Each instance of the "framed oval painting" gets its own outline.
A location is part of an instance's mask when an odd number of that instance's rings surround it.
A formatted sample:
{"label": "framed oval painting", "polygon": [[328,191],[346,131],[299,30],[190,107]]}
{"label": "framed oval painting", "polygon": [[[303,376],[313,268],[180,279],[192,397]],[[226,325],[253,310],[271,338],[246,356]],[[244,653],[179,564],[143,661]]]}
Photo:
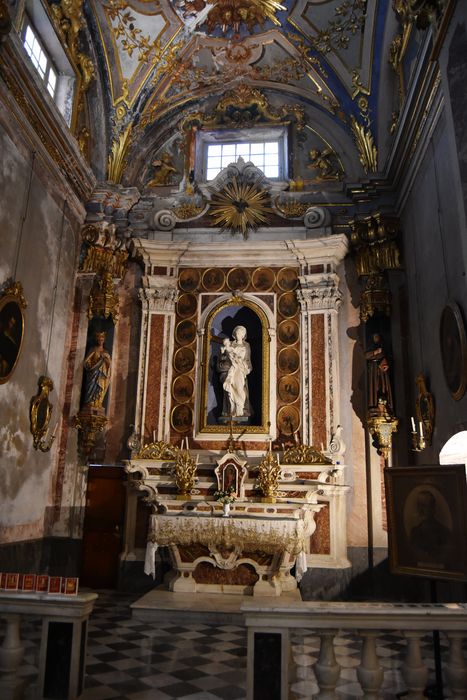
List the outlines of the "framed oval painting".
{"label": "framed oval painting", "polygon": [[281,290],[286,292],[295,290],[298,285],[298,274],[296,268],[285,267],[278,271],[277,278],[277,283]]}
{"label": "framed oval painting", "polygon": [[278,309],[281,315],[287,318],[293,317],[297,312],[299,307],[297,298],[295,292],[286,292],[279,297],[278,305]]}
{"label": "framed oval painting", "polygon": [[223,288],[225,281],[225,276],[223,270],[216,268],[209,268],[204,271],[202,278],[202,285],[206,291],[213,292],[219,291]]}
{"label": "framed oval painting", "polygon": [[5,289],[3,294],[0,298],[0,384],[8,381],[13,373],[18,361],[21,352],[24,334],[24,309],[26,306],[26,302],[23,297],[21,284],[17,282]]}
{"label": "framed oval painting", "polygon": [[186,345],[190,345],[195,340],[196,336],[196,325],[193,321],[189,320],[183,320],[178,323],[176,327],[175,334],[177,342],[182,346]]}
{"label": "framed oval painting", "polygon": [[189,402],[194,392],[194,385],[193,381],[189,375],[180,375],[175,378],[172,387],[172,395],[176,402],[181,404]]}
{"label": "framed oval painting", "polygon": [[199,270],[195,269],[182,269],[179,274],[179,278],[178,281],[180,289],[186,292],[191,292],[197,289],[199,285],[200,281],[200,274]]}
{"label": "framed oval painting", "polygon": [[293,345],[298,341],[299,337],[299,327],[297,323],[293,320],[284,320],[279,324],[278,329],[278,337],[281,343],[285,345]]}
{"label": "framed oval painting", "polygon": [[260,267],[255,269],[252,275],[252,283],[255,290],[265,292],[271,290],[275,283],[275,275],[272,269],[268,268]]}
{"label": "framed oval painting", "polygon": [[440,323],[440,342],[442,363],[446,383],[451,393],[452,397],[456,400],[460,400],[465,394],[467,382],[467,346],[465,326],[460,308],[454,301],[449,301],[443,310]]}
{"label": "framed oval painting", "polygon": [[173,363],[174,367],[178,373],[186,373],[190,371],[194,367],[195,361],[195,355],[192,349],[188,347],[182,347],[177,350],[174,356]]}
{"label": "framed oval painting", "polygon": [[183,293],[179,298],[177,304],[177,309],[178,315],[185,319],[194,315],[197,309],[197,299],[195,295],[187,293]]}
{"label": "framed oval painting", "polygon": [[227,284],[228,288],[232,291],[243,291],[249,286],[250,282],[250,278],[249,273],[245,270],[241,268],[233,268],[228,272],[227,277]]}

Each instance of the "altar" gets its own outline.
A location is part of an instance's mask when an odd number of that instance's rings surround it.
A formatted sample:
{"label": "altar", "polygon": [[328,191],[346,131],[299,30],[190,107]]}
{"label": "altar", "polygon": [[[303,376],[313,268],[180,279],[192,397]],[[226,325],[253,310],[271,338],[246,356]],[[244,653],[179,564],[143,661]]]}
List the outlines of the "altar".
{"label": "altar", "polygon": [[237,593],[241,595],[277,596],[295,590],[308,565],[310,539],[317,528],[316,516],[326,507],[323,494],[339,491],[341,499],[347,490],[344,484],[336,490],[339,466],[310,446],[302,446],[286,450],[281,456],[283,465],[270,449],[259,458],[242,459],[231,445],[217,459],[204,455],[191,456],[189,450],[162,443],[153,443],[144,447],[138,457],[125,463],[130,486],[142,494],[145,503],[151,507],[145,557],[145,573],[154,577],[156,573],[156,552],[164,546],[169,550],[172,568],[165,578],[167,588],[175,592],[194,593],[198,592]]}

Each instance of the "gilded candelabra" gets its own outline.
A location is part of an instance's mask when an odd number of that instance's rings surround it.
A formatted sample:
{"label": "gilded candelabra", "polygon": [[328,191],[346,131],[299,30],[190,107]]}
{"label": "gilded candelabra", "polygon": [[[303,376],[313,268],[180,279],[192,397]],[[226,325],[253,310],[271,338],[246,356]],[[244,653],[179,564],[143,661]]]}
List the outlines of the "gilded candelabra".
{"label": "gilded candelabra", "polygon": [[197,455],[196,459],[191,457],[187,448],[178,453],[174,468],[174,472],[175,483],[178,491],[177,498],[182,499],[190,498],[190,493],[195,484],[199,456]]}
{"label": "gilded candelabra", "polygon": [[269,445],[269,449],[268,451],[259,464],[256,482],[256,487],[263,493],[262,501],[275,503],[278,489],[281,470],[276,457],[273,454],[271,450],[271,445]]}

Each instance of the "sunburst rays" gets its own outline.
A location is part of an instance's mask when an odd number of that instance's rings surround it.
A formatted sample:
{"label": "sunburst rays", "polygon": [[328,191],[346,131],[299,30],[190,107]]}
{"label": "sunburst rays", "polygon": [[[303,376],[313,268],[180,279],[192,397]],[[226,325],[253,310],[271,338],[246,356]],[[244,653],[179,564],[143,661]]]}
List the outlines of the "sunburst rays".
{"label": "sunburst rays", "polygon": [[270,196],[268,191],[259,188],[257,184],[248,184],[233,178],[221,191],[212,193],[211,201],[210,214],[213,218],[214,225],[218,225],[224,230],[229,229],[232,233],[241,232],[245,239],[249,230],[256,230],[259,225],[267,222],[270,209]]}

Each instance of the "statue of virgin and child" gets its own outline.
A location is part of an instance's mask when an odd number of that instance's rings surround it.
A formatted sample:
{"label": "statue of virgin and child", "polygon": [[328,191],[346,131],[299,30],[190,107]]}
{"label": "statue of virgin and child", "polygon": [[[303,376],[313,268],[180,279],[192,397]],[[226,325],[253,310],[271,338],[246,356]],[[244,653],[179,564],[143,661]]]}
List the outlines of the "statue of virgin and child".
{"label": "statue of virgin and child", "polygon": [[230,418],[234,418],[240,423],[242,418],[247,420],[251,414],[248,385],[248,376],[252,370],[250,345],[246,340],[247,332],[244,326],[239,325],[235,327],[232,333],[232,341],[228,338],[223,339],[221,348],[217,360],[217,369],[223,390],[223,403],[220,421],[225,422]]}

